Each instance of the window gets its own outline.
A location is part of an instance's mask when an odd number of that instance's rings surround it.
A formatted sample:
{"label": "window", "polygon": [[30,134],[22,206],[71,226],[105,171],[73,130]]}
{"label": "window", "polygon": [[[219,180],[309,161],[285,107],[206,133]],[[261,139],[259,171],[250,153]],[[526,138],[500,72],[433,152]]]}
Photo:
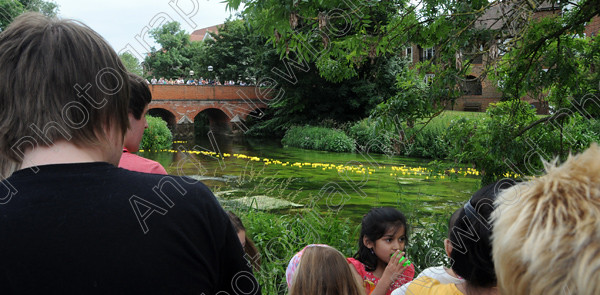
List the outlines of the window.
{"label": "window", "polygon": [[477,77],[470,75],[465,77],[465,81],[463,87],[463,91],[464,95],[482,95],[482,85],[481,81]]}
{"label": "window", "polygon": [[421,61],[424,61],[429,60],[434,58],[435,52],[433,47],[429,47],[431,48],[425,48],[421,50]]}
{"label": "window", "polygon": [[413,61],[412,51],[412,47],[406,47],[404,50],[405,57],[411,62]]}
{"label": "window", "polygon": [[431,85],[433,82],[433,80],[435,76],[435,74],[425,74],[424,78],[424,82],[429,85]]}

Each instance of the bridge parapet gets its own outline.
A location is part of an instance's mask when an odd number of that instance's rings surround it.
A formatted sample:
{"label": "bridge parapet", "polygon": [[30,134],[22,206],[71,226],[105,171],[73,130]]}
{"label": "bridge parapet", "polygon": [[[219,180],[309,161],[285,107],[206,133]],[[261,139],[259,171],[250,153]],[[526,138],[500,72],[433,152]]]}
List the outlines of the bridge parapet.
{"label": "bridge parapet", "polygon": [[[260,110],[268,107],[267,102],[270,98],[267,93],[262,99],[260,88],[253,86],[227,86],[193,85],[148,85],[152,94],[152,101],[149,107],[151,111],[154,109],[160,109],[163,114],[167,112],[172,114],[170,121],[163,117],[173,128],[177,133],[177,130],[190,130],[189,126],[182,126],[193,124],[196,117],[199,113],[206,111],[209,117],[211,129],[217,128],[217,125],[227,125],[229,129],[235,125],[244,132],[245,128],[244,122],[249,115],[263,114]],[[215,111],[224,113],[221,115],[216,114]]]}
{"label": "bridge parapet", "polygon": [[199,85],[149,85],[152,94],[153,100],[235,100],[246,99],[257,100],[265,99],[264,97],[260,97],[256,86],[221,86]]}

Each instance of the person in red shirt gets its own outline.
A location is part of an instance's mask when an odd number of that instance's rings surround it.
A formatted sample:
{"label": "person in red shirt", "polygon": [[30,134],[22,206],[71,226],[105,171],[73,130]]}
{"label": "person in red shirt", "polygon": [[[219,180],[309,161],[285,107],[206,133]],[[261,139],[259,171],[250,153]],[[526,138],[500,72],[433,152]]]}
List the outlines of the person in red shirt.
{"label": "person in red shirt", "polygon": [[370,295],[390,295],[393,290],[413,280],[415,270],[413,265],[405,256],[405,250],[408,234],[406,218],[401,212],[393,208],[387,207],[381,208],[373,208],[364,217],[361,224],[361,232],[359,240],[359,249],[353,258],[347,258],[348,262],[353,266],[356,273],[366,282],[370,282],[375,286]]}
{"label": "person in red shirt", "polygon": [[129,123],[129,127],[125,135],[123,153],[119,163],[119,167],[133,171],[157,174],[167,174],[165,168],[158,162],[133,154],[135,152],[137,152],[145,130],[148,126],[145,116],[148,110],[148,106],[151,101],[151,94],[147,85],[142,78],[132,73],[128,73],[130,85],[130,99],[128,111]]}

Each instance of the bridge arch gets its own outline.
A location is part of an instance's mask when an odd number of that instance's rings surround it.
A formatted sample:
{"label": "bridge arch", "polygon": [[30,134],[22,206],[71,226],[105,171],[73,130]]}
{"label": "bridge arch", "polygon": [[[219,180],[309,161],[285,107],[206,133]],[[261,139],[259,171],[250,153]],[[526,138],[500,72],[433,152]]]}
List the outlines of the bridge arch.
{"label": "bridge arch", "polygon": [[193,119],[194,123],[195,133],[198,133],[198,131],[204,131],[211,130],[216,133],[225,133],[231,131],[231,126],[230,122],[231,118],[220,108],[205,108],[197,113]]}
{"label": "bridge arch", "polygon": [[[247,130],[245,119],[259,119],[262,113],[254,110],[267,108],[268,106],[265,101],[270,99],[270,95],[255,86],[211,86],[179,85],[150,85],[152,96],[151,109],[163,109],[149,112],[166,120],[177,138],[191,136],[198,125],[204,125],[216,132],[235,133],[239,131],[243,132]],[[204,122],[194,122],[198,120],[202,121],[201,117],[205,117]]]}
{"label": "bridge arch", "polygon": [[162,118],[167,124],[169,128],[169,129],[173,130],[177,123],[175,114],[170,110],[164,108],[156,107],[154,108],[150,108],[148,111],[148,115]]}

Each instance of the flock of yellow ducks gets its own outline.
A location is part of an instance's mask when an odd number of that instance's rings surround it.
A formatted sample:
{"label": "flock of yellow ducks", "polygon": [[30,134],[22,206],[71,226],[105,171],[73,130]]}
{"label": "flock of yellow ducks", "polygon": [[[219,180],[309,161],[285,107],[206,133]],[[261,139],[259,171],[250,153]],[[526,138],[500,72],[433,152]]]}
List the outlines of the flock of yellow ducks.
{"label": "flock of yellow ducks", "polygon": [[[390,177],[425,176],[425,179],[433,178],[444,179],[453,176],[479,176],[481,172],[472,168],[454,168],[446,170],[441,173],[435,172],[431,169],[419,166],[413,167],[404,165],[394,166],[378,166],[352,165],[321,163],[299,162],[283,162],[275,159],[263,158],[241,154],[218,153],[210,151],[186,150],[184,152],[191,154],[203,155],[215,158],[234,158],[247,160],[257,162],[262,162],[266,165],[278,165],[283,167],[306,168],[326,170],[335,170],[339,173],[372,174],[380,171],[388,173]],[[175,153],[180,151],[171,149],[158,150],[156,151]],[[519,176],[507,173],[505,177],[517,177]],[[174,141],[174,143],[185,143],[185,141]],[[140,150],[142,153],[144,150]]]}

